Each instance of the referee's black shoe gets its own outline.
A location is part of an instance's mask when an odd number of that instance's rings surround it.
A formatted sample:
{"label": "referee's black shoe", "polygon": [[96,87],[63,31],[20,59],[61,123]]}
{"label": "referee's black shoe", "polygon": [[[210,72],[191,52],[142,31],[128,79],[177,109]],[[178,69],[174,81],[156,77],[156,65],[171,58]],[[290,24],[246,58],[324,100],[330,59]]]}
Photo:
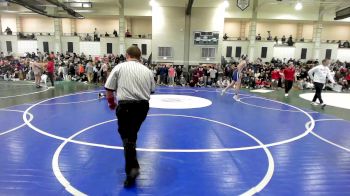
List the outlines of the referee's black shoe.
{"label": "referee's black shoe", "polygon": [[326,106],[327,105],[323,103],[322,105],[321,103],[321,109],[324,109]]}
{"label": "referee's black shoe", "polygon": [[139,177],[140,171],[139,173],[139,169],[132,169],[129,175],[128,174],[124,182],[124,187],[126,188],[130,188],[134,186],[135,184],[135,182],[138,175]]}

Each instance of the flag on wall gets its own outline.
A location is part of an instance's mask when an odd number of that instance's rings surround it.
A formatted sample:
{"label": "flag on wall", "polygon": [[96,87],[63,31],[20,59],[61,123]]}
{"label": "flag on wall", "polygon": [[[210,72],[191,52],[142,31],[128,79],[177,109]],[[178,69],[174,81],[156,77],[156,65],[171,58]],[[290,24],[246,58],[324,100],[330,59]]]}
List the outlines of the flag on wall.
{"label": "flag on wall", "polygon": [[249,7],[250,0],[237,0],[237,7],[241,9],[243,11],[247,8]]}

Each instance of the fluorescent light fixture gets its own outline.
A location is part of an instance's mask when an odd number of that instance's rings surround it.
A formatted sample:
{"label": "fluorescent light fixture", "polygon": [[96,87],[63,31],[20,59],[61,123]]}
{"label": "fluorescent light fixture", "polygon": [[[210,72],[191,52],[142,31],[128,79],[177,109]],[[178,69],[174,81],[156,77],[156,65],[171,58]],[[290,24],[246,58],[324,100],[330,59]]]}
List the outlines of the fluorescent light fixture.
{"label": "fluorescent light fixture", "polygon": [[297,2],[295,6],[295,10],[300,11],[298,10],[302,10],[303,6],[301,2]]}
{"label": "fluorescent light fixture", "polygon": [[74,10],[75,12],[80,13],[91,13],[96,11],[93,10]]}
{"label": "fluorescent light fixture", "polygon": [[21,11],[8,10],[0,10],[1,12],[10,13],[19,13]]}
{"label": "fluorescent light fixture", "polygon": [[223,2],[223,4],[224,8],[228,8],[229,6],[229,2],[226,0]]}
{"label": "fluorescent light fixture", "polygon": [[155,0],[150,0],[149,3],[149,5],[153,7],[153,6],[157,5],[156,4]]}
{"label": "fluorescent light fixture", "polygon": [[90,3],[83,3],[82,6],[84,8],[91,8],[92,7],[92,3],[88,2]]}
{"label": "fluorescent light fixture", "polygon": [[92,7],[92,3],[90,2],[65,2],[65,4],[72,8],[90,8]]}

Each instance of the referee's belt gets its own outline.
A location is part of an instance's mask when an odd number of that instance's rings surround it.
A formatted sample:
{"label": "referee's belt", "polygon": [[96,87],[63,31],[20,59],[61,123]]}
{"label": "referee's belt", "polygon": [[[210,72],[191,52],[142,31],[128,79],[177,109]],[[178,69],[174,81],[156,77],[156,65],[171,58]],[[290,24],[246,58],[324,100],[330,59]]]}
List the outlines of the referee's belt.
{"label": "referee's belt", "polygon": [[149,103],[149,101],[147,100],[122,100],[118,101],[118,104],[138,104],[145,103]]}

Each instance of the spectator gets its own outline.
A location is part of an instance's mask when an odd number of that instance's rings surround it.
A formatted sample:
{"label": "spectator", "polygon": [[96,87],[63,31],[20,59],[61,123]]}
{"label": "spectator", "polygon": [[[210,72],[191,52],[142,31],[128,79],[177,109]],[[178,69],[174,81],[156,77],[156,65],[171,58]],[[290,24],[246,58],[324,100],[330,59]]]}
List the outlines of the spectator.
{"label": "spectator", "polygon": [[286,38],[284,34],[282,38],[281,37],[282,44],[285,44],[286,42]]}
{"label": "spectator", "polygon": [[227,33],[226,32],[223,37],[224,40],[227,40],[228,38]]}
{"label": "spectator", "polygon": [[256,37],[256,40],[261,40],[262,39],[260,34],[259,33]]}
{"label": "spectator", "polygon": [[289,37],[287,42],[288,46],[293,46],[294,44],[293,39],[291,34],[290,37]]}
{"label": "spectator", "polygon": [[118,37],[118,33],[115,29],[113,32],[113,35],[116,37]]}
{"label": "spectator", "polygon": [[98,41],[98,34],[99,34],[97,30],[97,28],[95,28],[93,35],[94,33],[94,41]]}
{"label": "spectator", "polygon": [[125,33],[125,37],[132,37],[132,36],[128,29],[127,30]]}
{"label": "spectator", "polygon": [[174,67],[173,69],[173,65],[170,65],[170,68],[168,70],[169,82],[169,86],[172,87],[174,86],[174,80],[176,73]]}

